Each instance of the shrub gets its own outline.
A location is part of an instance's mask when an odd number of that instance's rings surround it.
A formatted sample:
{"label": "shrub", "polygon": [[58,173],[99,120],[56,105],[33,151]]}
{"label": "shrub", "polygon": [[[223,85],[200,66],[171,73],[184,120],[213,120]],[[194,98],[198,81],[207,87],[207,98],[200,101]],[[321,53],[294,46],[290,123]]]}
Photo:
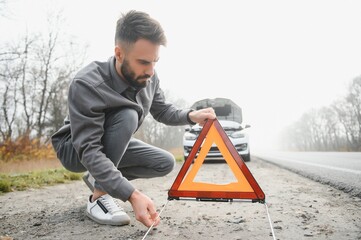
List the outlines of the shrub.
{"label": "shrub", "polygon": [[5,192],[3,193],[10,192],[11,192],[11,185],[9,181],[0,179],[0,192]]}
{"label": "shrub", "polygon": [[4,161],[17,160],[22,160],[43,159],[56,159],[56,155],[51,144],[49,143],[43,143],[38,139],[31,139],[27,136],[22,136],[15,140],[7,140],[1,143],[0,144],[0,160]]}

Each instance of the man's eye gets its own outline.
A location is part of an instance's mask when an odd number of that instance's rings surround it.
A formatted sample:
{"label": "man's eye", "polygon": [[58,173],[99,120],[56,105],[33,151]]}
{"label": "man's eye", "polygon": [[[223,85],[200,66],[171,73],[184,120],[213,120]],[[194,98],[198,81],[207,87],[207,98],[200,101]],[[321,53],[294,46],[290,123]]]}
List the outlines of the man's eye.
{"label": "man's eye", "polygon": [[149,65],[151,63],[147,61],[140,61],[139,60],[140,64],[145,65]]}

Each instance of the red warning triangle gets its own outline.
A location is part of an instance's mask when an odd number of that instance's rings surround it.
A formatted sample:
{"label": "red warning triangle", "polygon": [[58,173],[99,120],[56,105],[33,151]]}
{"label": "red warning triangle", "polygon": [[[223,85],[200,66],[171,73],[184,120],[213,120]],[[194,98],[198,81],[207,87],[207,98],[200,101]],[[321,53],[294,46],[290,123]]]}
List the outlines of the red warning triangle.
{"label": "red warning triangle", "polygon": [[[191,151],[179,172],[171,188],[168,192],[168,199],[170,200],[184,198],[195,198],[199,200],[223,200],[244,199],[248,199],[254,202],[265,202],[265,195],[246,165],[240,156],[217,119],[212,120],[208,120],[200,133]],[[204,162],[205,158],[213,144],[216,144],[223,156],[226,162],[233,173],[237,181],[226,184],[219,184],[199,182],[195,182],[194,180],[200,168]],[[194,163],[191,169],[189,169],[193,161]],[[198,154],[196,159],[197,152]]]}

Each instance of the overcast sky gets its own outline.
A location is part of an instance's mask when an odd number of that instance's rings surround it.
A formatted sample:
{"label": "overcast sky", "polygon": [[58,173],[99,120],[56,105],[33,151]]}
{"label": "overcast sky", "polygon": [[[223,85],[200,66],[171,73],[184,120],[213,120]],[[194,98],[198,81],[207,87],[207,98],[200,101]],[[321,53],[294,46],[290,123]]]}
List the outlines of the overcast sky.
{"label": "overcast sky", "polygon": [[272,1],[208,0],[157,1],[149,0],[140,1],[130,0],[126,1],[114,0],[95,1],[83,0],[12,0],[7,3],[5,15],[0,21],[1,41],[23,35],[27,31],[43,31],[45,25],[47,12],[63,9],[65,19],[63,28],[78,41],[89,45],[88,56],[85,63],[95,60],[105,60],[113,54],[115,22],[122,13],[132,9],[146,11],[162,24],[168,39],[168,46],[161,49],[160,60],[156,68],[161,81],[161,87],[171,92],[175,98],[182,98],[191,104],[203,98],[227,97],[233,100],[243,108],[244,124],[251,124],[251,145],[258,147],[272,146],[275,141],[274,137],[285,126],[299,119],[302,114],[310,109],[330,105],[333,101],[343,97],[350,81],[361,74],[361,1],[333,0]]}

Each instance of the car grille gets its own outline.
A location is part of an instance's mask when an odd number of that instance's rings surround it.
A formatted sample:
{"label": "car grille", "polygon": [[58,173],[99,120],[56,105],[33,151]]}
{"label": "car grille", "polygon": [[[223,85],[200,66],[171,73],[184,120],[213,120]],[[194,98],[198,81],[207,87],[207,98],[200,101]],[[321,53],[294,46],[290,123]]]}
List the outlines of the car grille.
{"label": "car grille", "polygon": [[[239,144],[235,145],[235,147],[238,152],[243,151],[247,149],[247,143],[242,143],[244,144]],[[217,146],[212,146],[209,151],[208,154],[208,155],[213,154],[217,154],[221,155],[220,151]],[[189,154],[192,149],[191,147],[190,147],[185,147],[185,149]],[[202,148],[200,148],[198,152],[198,154],[201,149]]]}

